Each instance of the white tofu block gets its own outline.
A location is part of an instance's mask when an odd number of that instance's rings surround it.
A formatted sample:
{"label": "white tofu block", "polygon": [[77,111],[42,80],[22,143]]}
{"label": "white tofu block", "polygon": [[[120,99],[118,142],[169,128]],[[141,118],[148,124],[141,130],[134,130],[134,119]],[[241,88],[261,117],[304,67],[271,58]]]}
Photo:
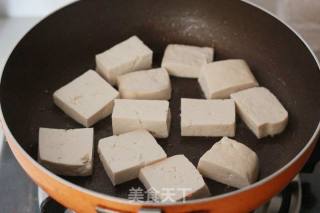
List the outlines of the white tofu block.
{"label": "white tofu block", "polygon": [[94,133],[93,128],[71,129],[69,130],[59,129],[39,128],[39,145],[38,149],[39,157],[39,162],[46,167],[55,174],[69,176],[88,176],[92,174],[93,154],[93,141]]}
{"label": "white tofu block", "polygon": [[112,120],[113,134],[120,134],[128,132],[139,129],[145,129],[149,131],[152,135],[158,138],[167,138],[169,134],[170,129],[171,115],[169,107],[169,102],[162,100],[138,100],[120,99],[116,99],[114,109],[112,115]]}
{"label": "white tofu block", "polygon": [[222,99],[229,98],[230,94],[241,90],[253,87],[258,86],[258,83],[255,78],[251,72],[249,67],[244,60],[232,59],[234,60],[227,60],[210,63],[204,66],[202,70],[198,80],[202,90],[204,92],[206,99]]}
{"label": "white tofu block", "polygon": [[172,45],[168,45],[165,51],[161,66],[167,69],[170,75],[179,77],[192,78],[198,78],[200,72],[202,67],[213,60],[214,50],[210,47],[202,47],[174,44],[170,44]]}
{"label": "white tofu block", "polygon": [[165,202],[172,202],[182,200],[188,197],[197,198],[205,197],[211,195],[202,177],[198,171],[192,163],[183,155],[176,155],[171,157],[154,164],[145,167],[140,170],[139,177],[140,181],[144,184],[148,191],[151,191],[158,201]]}
{"label": "white tofu block", "polygon": [[191,99],[181,98],[181,136],[203,136],[207,137],[228,136],[235,136],[235,119],[236,121],[235,105],[234,101],[230,99],[222,100],[211,100]]}
{"label": "white tofu block", "polygon": [[267,89],[262,87],[258,87],[245,90],[232,94],[231,97],[236,103],[237,111],[241,118],[246,124],[249,128],[258,138],[262,138],[268,136],[273,136],[282,132],[285,128],[287,124],[288,120],[288,113],[277,98]]}
{"label": "white tofu block", "polygon": [[119,97],[119,92],[110,85],[94,71],[90,70],[85,73],[66,85],[56,91],[53,95],[54,103],[60,108],[68,115],[76,121],[86,127],[90,127],[97,122],[111,114],[113,107],[113,103],[115,98]]}
{"label": "white tofu block", "polygon": [[167,156],[161,147],[154,138],[148,131],[144,130],[138,130],[130,132],[117,136],[113,136],[105,138],[100,140],[98,146],[98,152],[102,163],[110,179],[114,185],[120,184],[133,179],[137,178],[139,173],[140,169],[145,166],[166,158]]}
{"label": "white tofu block", "polygon": [[154,69],[141,71],[132,72],[118,77],[118,86],[121,98],[126,99],[154,100],[169,100],[171,97],[171,85],[170,78],[167,71],[163,68]]}
{"label": "white tofu block", "polygon": [[200,159],[198,165],[198,169],[202,175],[209,178],[233,187],[240,188],[247,186],[251,184],[256,181],[258,176],[259,170],[259,165],[258,158],[255,152],[243,144],[231,139],[224,137],[218,142],[213,145],[211,149],[206,152]]}
{"label": "white tofu block", "polygon": [[152,67],[152,57],[153,53],[151,49],[149,49],[137,36],[133,36],[128,39],[124,41],[97,55],[96,56],[96,69],[110,84],[115,85],[117,82],[117,77],[123,74],[131,72],[137,70],[147,69]]}

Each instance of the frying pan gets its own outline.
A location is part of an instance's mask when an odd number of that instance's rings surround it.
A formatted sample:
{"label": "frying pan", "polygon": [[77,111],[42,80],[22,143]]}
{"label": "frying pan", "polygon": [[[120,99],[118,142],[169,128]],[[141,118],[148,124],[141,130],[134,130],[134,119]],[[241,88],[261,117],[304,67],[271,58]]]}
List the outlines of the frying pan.
{"label": "frying pan", "polygon": [[[250,211],[262,204],[286,186],[302,167],[310,155],[315,145],[319,131],[320,105],[319,83],[320,79],[319,67],[314,56],[308,47],[291,29],[271,15],[247,3],[233,0],[226,1],[222,0],[164,0],[160,1],[144,0],[93,0],[77,2],[62,9],[49,16],[32,29],[19,43],[10,56],[4,69],[0,87],[1,115],[1,123],[10,146],[18,161],[32,179],[52,197],[64,205],[79,212],[93,212],[105,209],[130,212],[146,209],[155,208],[167,212],[197,211],[240,212]],[[259,140],[252,134],[240,119],[237,120],[237,129],[235,138],[251,148],[258,154],[261,167],[259,181],[251,186],[237,190],[207,179],[205,180],[211,191],[212,197],[171,204],[159,204],[143,202],[132,202],[127,199],[130,187],[144,187],[136,180],[113,187],[102,166],[95,150],[94,171],[92,177],[58,177],[37,163],[38,131],[39,127],[59,128],[77,128],[81,127],[53,104],[52,95],[54,91],[88,70],[95,68],[94,56],[133,35],[138,35],[154,52],[154,65],[159,66],[166,44],[175,43],[215,47],[215,60],[241,58],[247,61],[260,84],[270,89],[281,101],[289,113],[289,122],[285,131],[280,135]],[[172,77],[173,92],[170,104],[172,115],[171,133],[168,139],[158,140],[169,156],[177,154],[184,154],[196,165],[199,157],[213,145],[220,138],[206,138],[180,137],[180,98],[204,98],[196,80],[177,78]],[[95,125],[95,147],[98,139],[112,135],[110,116]]]}

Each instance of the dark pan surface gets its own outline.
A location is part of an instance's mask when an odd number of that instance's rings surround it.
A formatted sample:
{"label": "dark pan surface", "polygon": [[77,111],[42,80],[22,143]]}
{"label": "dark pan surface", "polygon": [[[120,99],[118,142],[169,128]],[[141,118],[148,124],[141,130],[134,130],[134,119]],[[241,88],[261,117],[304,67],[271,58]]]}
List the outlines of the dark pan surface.
{"label": "dark pan surface", "polygon": [[[79,1],[78,2],[50,16],[29,32],[14,50],[4,70],[0,91],[1,103],[5,119],[13,134],[22,146],[33,158],[37,157],[38,127],[63,128],[77,128],[82,127],[60,111],[53,103],[52,98],[53,92],[87,70],[95,68],[94,55],[135,34],[155,51],[155,66],[159,65],[165,46],[170,43],[216,46],[216,60],[232,58],[243,58],[248,62],[260,84],[270,89],[281,101],[289,112],[289,124],[284,133],[273,138],[257,139],[239,119],[237,123],[236,139],[251,147],[259,155],[261,167],[261,179],[273,173],[288,163],[305,145],[317,126],[320,116],[320,95],[319,91],[320,77],[316,63],[311,54],[297,36],[278,21],[265,13],[239,1],[211,0],[206,1],[180,0],[164,0],[160,1],[140,0],[131,1],[121,0]],[[173,117],[170,138],[158,141],[169,155],[184,154],[196,165],[200,156],[221,138],[181,138],[179,120],[180,97],[203,98],[196,80],[172,78],[173,90],[173,97],[170,103]],[[96,153],[93,177],[79,178],[65,178],[72,182],[96,191],[120,197],[127,198],[129,188],[141,186],[140,181],[133,181],[113,188],[104,171]],[[95,125],[95,144],[100,138],[112,135],[110,117]],[[213,195],[221,194],[234,189],[212,181],[206,180]]]}

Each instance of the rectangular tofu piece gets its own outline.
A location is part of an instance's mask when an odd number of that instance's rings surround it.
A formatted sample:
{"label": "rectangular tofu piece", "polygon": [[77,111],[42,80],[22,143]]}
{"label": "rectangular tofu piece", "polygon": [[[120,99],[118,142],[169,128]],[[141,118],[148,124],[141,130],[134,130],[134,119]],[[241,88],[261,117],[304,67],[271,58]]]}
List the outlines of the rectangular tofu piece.
{"label": "rectangular tofu piece", "polygon": [[131,72],[137,70],[147,69],[152,67],[152,58],[153,54],[152,50],[148,47],[136,36],[133,36],[128,39],[120,43],[101,53],[96,55],[96,69],[110,84],[115,85],[117,82],[117,77],[123,74]]}
{"label": "rectangular tofu piece", "polygon": [[93,128],[71,129],[67,130],[59,129],[39,128],[39,143],[38,147],[39,157],[39,162],[44,166],[54,173],[59,175],[72,176],[88,176],[92,174],[93,154],[93,147],[94,133]]}
{"label": "rectangular tofu piece", "polygon": [[119,93],[93,70],[90,70],[85,73],[61,88],[54,92],[53,96],[54,102],[57,106],[69,116],[79,123],[86,127],[90,127],[97,122],[111,114],[115,98],[119,97]]}
{"label": "rectangular tofu piece", "polygon": [[217,181],[236,188],[241,188],[249,185],[255,182],[257,179],[259,171],[259,165],[258,158],[255,152],[243,144],[231,139],[224,137],[218,142],[213,145],[211,149],[206,152],[200,159],[198,165],[198,169],[202,175],[213,180]]}
{"label": "rectangular tofu piece", "polygon": [[230,99],[222,100],[211,100],[191,99],[181,98],[181,136],[203,136],[207,137],[230,136],[235,136],[235,119],[236,121],[235,105],[234,101]]}
{"label": "rectangular tofu piece", "polygon": [[118,86],[121,98],[126,99],[154,100],[169,100],[171,97],[171,84],[169,75],[165,68],[158,68],[157,69],[153,69],[141,71],[132,72],[118,77]]}
{"label": "rectangular tofu piece", "polygon": [[120,184],[133,179],[137,178],[139,173],[140,169],[145,166],[166,158],[167,156],[161,147],[154,138],[148,131],[144,130],[138,130],[130,132],[121,135],[108,137],[100,140],[98,146],[98,152],[102,163],[111,181],[114,185]]}
{"label": "rectangular tofu piece", "polygon": [[198,171],[192,163],[183,155],[176,155],[141,169],[139,175],[139,179],[147,189],[149,191],[156,197],[157,201],[166,202],[173,202],[181,200],[192,197],[193,198],[197,198],[206,197],[210,195],[210,193],[202,177]]}
{"label": "rectangular tofu piece", "polygon": [[277,98],[267,89],[263,87],[258,87],[245,90],[232,94],[231,93],[231,98],[236,102],[237,111],[241,118],[246,124],[249,128],[258,138],[262,138],[268,136],[273,136],[282,132],[285,128],[287,124],[288,120],[288,113]]}
{"label": "rectangular tofu piece", "polygon": [[149,131],[152,135],[158,138],[167,138],[169,134],[170,129],[171,115],[169,107],[169,102],[164,100],[138,100],[120,99],[116,99],[114,109],[112,115],[112,126],[114,134],[120,134],[139,129],[145,129]]}
{"label": "rectangular tofu piece", "polygon": [[201,47],[186,45],[172,44],[168,45],[165,51],[161,66],[167,69],[170,75],[178,77],[191,78],[198,78],[200,72],[202,67],[213,60],[214,49],[210,47]]}
{"label": "rectangular tofu piece", "polygon": [[243,60],[237,59],[227,60],[210,63],[204,66],[202,70],[198,80],[202,90],[205,95],[206,99],[222,99],[229,98],[230,94],[241,90],[253,87],[258,86],[258,83],[252,73],[247,63]]}

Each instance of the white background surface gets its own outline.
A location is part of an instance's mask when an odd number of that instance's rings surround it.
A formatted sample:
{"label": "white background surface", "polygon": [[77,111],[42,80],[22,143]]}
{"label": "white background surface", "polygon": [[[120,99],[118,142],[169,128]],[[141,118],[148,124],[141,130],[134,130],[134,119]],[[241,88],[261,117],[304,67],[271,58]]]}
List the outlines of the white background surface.
{"label": "white background surface", "polygon": [[25,17],[44,16],[61,7],[75,1],[76,0],[0,0],[0,12],[3,16],[18,17]]}

